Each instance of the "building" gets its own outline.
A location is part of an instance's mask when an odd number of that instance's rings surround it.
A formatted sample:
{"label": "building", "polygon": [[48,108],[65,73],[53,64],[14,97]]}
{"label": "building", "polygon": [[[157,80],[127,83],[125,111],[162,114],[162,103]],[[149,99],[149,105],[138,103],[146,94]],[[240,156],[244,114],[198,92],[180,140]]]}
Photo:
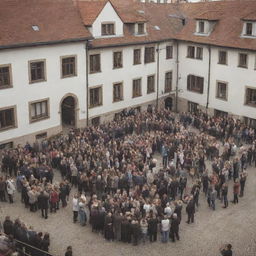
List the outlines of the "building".
{"label": "building", "polygon": [[[228,1],[218,2],[173,4],[139,3],[133,0],[89,1],[82,0],[70,1],[37,0],[32,2],[28,0],[3,0],[0,10],[0,14],[4,21],[0,25],[0,32],[6,36],[0,38],[0,144],[2,148],[21,143],[30,142],[51,136],[60,132],[67,126],[82,127],[89,124],[95,124],[114,119],[123,109],[136,108],[142,111],[150,106],[171,108],[176,111],[198,111],[199,109],[212,115],[235,115],[251,125],[256,125],[256,86],[255,82],[256,54],[256,1]],[[10,12],[15,19],[8,19]]]}

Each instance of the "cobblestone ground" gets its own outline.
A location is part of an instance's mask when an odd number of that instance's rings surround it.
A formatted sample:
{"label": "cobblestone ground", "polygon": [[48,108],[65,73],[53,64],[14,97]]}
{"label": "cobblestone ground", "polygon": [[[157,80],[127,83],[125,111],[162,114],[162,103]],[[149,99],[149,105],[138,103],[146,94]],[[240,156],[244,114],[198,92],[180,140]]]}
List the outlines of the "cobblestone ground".
{"label": "cobblestone ground", "polygon": [[[159,241],[155,243],[136,246],[119,242],[108,242],[100,235],[91,232],[90,226],[82,227],[78,224],[72,223],[72,210],[71,201],[66,209],[61,209],[55,214],[50,214],[47,220],[40,218],[40,212],[32,213],[20,203],[20,194],[16,194],[14,204],[4,203],[0,203],[0,220],[2,221],[6,215],[10,215],[13,219],[18,217],[27,224],[31,224],[36,231],[50,232],[51,240],[50,252],[55,256],[59,256],[64,255],[65,250],[68,245],[73,245],[73,256],[84,256],[91,255],[104,256],[109,255],[113,256],[150,255],[199,256],[218,256],[220,246],[225,243],[232,243],[235,256],[256,256],[256,169],[252,167],[248,169],[248,177],[245,189],[245,195],[241,200],[239,197],[239,204],[234,206],[231,202],[227,209],[223,209],[219,200],[216,204],[216,212],[209,209],[204,195],[200,193],[200,205],[195,217],[195,223],[187,225],[186,221],[185,206],[183,209],[183,218],[180,227],[180,234],[181,240],[175,243],[163,244]],[[232,186],[229,189],[229,199],[232,200]],[[59,180],[61,178],[56,170],[55,180]],[[72,190],[71,196],[76,191]]]}

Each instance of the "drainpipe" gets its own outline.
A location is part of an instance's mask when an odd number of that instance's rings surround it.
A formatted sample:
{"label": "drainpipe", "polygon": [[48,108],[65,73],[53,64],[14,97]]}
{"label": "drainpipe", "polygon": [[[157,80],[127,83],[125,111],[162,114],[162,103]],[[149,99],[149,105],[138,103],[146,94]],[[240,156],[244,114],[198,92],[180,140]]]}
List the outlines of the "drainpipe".
{"label": "drainpipe", "polygon": [[157,53],[157,89],[156,104],[156,111],[158,111],[159,95],[159,44],[158,42],[156,51]]}
{"label": "drainpipe", "polygon": [[176,77],[177,75],[176,82],[176,89],[175,87],[176,92],[175,107],[175,112],[178,113],[178,94],[179,78],[179,43],[180,42],[176,41],[176,45],[177,49],[176,52],[177,56],[176,57],[176,63],[177,65],[176,70],[177,70]]}
{"label": "drainpipe", "polygon": [[89,123],[89,77],[88,79],[89,67],[89,41],[87,41],[86,44],[86,50],[85,48],[86,52],[86,124],[88,127]]}
{"label": "drainpipe", "polygon": [[208,69],[208,82],[207,93],[207,97],[206,110],[206,114],[208,114],[209,99],[210,85],[210,76],[211,72],[210,74],[211,66],[211,47],[212,46],[208,45],[209,58]]}

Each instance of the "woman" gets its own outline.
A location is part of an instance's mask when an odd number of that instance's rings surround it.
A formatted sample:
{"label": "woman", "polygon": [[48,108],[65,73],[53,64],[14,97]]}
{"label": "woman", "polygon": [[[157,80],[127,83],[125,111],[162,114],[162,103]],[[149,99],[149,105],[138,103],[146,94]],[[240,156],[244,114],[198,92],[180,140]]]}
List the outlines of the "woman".
{"label": "woman", "polygon": [[113,240],[114,236],[113,229],[113,221],[111,212],[109,212],[105,218],[104,229],[104,236],[106,240]]}
{"label": "woman", "polygon": [[86,224],[87,219],[86,217],[85,206],[85,202],[84,198],[80,198],[80,201],[78,205],[78,211],[79,219],[81,226],[85,226]]}

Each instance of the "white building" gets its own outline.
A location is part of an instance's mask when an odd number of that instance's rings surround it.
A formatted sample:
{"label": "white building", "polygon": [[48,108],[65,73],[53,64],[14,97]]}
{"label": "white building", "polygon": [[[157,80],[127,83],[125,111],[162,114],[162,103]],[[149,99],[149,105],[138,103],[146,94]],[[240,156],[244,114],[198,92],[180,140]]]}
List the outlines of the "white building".
{"label": "white building", "polygon": [[[253,125],[256,121],[256,70],[256,18],[255,14],[256,2],[249,1],[243,2],[238,1],[184,4],[148,4],[138,3],[133,0],[125,1],[118,0],[104,1],[75,1],[75,6],[68,0],[59,1],[47,0],[38,0],[35,8],[31,8],[31,1],[23,0],[14,6],[11,0],[5,0],[0,8],[0,15],[4,21],[0,25],[0,33],[7,36],[0,38],[0,143],[2,147],[48,137],[61,132],[64,126],[80,127],[110,120],[123,109],[135,108],[146,109],[149,105],[157,107],[166,107],[181,111],[196,111],[201,110],[215,115],[226,114],[234,115]],[[11,11],[16,20],[7,19]]]}

